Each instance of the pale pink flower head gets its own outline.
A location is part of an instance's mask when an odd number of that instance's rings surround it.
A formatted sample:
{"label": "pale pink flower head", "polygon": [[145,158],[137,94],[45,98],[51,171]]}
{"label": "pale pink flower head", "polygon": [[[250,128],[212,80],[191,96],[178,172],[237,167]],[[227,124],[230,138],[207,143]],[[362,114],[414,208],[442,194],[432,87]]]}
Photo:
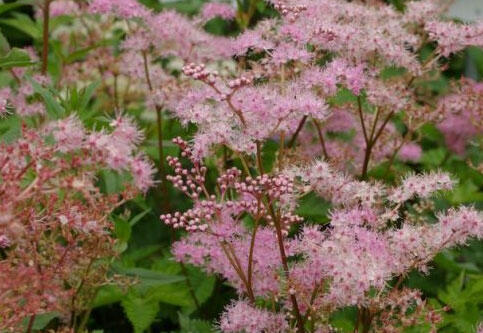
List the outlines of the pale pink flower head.
{"label": "pale pink flower head", "polygon": [[50,16],[53,17],[64,15],[74,15],[78,14],[80,9],[77,3],[71,0],[56,0],[50,3]]}
{"label": "pale pink flower head", "polygon": [[248,30],[243,33],[235,38],[236,39],[231,40],[230,47],[230,51],[231,55],[241,55],[245,54],[249,50],[262,51],[273,48],[273,43],[263,38],[259,31]]}
{"label": "pale pink flower head", "polygon": [[142,155],[138,155],[131,161],[130,170],[134,179],[134,183],[137,188],[143,192],[145,192],[154,185],[154,177],[155,169],[153,165],[146,157]]}
{"label": "pale pink flower head", "polygon": [[438,125],[438,129],[443,133],[445,140],[446,144],[450,150],[457,154],[462,155],[465,153],[465,149],[469,139],[470,139],[478,133],[477,129],[475,127],[472,123],[470,119],[465,115],[460,115],[450,114],[445,120]]}
{"label": "pale pink flower head", "polygon": [[296,46],[290,43],[282,43],[273,50],[271,59],[274,64],[279,65],[286,63],[290,61],[300,61],[304,63],[308,62],[311,58],[311,54],[303,47]]}
{"label": "pale pink flower head", "polygon": [[448,173],[440,172],[432,172],[432,173],[416,175],[414,173],[407,176],[402,180],[402,184],[398,187],[394,188],[389,196],[389,199],[394,202],[403,202],[408,200],[415,196],[422,198],[428,198],[437,191],[446,190],[451,190],[455,183]]}
{"label": "pale pink flower head", "polygon": [[107,14],[116,15],[122,18],[145,17],[149,16],[150,12],[139,3],[135,0],[93,0],[89,6],[89,12],[95,14]]}
{"label": "pale pink flower head", "polygon": [[253,333],[269,332],[274,333],[282,333],[287,331],[289,327],[283,315],[270,312],[266,310],[255,308],[246,301],[241,300],[233,303],[228,307],[221,317],[219,325],[222,331],[228,333],[236,333],[240,332]]}
{"label": "pale pink flower head", "polygon": [[83,145],[86,135],[82,124],[76,116],[72,115],[67,118],[60,120],[54,125],[53,136],[56,141],[60,152],[69,152],[81,148]]}
{"label": "pale pink flower head", "polygon": [[422,154],[422,150],[420,146],[418,144],[414,143],[405,143],[401,148],[398,154],[399,158],[403,161],[408,162],[416,162],[420,159]]}
{"label": "pale pink flower head", "polygon": [[11,244],[11,240],[5,235],[1,234],[0,237],[0,248],[6,248],[10,246]]}
{"label": "pale pink flower head", "polygon": [[483,46],[483,22],[479,22],[474,24],[457,24],[452,22],[430,21],[425,24],[425,28],[428,33],[431,40],[437,41],[438,45],[438,50],[441,55],[446,57],[453,53],[460,51],[469,46]]}
{"label": "pale pink flower head", "polygon": [[208,2],[203,5],[201,11],[201,15],[204,20],[210,20],[216,17],[222,18],[226,20],[230,20],[234,18],[236,14],[236,9],[229,5],[229,4],[213,2]]}

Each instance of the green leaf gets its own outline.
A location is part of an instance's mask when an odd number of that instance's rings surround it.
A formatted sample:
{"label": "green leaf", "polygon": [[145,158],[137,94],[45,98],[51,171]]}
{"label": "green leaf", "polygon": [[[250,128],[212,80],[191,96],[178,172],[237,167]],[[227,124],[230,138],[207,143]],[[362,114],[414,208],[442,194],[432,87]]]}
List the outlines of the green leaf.
{"label": "green leaf", "polygon": [[[41,330],[45,328],[52,320],[60,316],[60,314],[56,312],[47,312],[49,313],[37,314],[35,317],[34,322],[32,328],[34,330]],[[28,325],[30,318],[24,318],[22,322],[22,326],[26,329]]]}
{"label": "green leaf", "polygon": [[181,330],[179,331],[182,333],[210,333],[215,332],[212,327],[212,325],[208,322],[203,320],[195,319],[191,319],[187,316],[182,314],[183,313],[178,313],[179,317],[179,322]]}
{"label": "green leaf", "polygon": [[101,184],[101,188],[103,192],[110,194],[118,192],[122,189],[122,176],[118,174],[118,173],[111,170],[101,170],[99,173],[99,180]]}
{"label": "green leaf", "polygon": [[441,165],[445,158],[447,153],[447,149],[441,147],[439,148],[433,149],[425,151],[424,151],[420,161],[422,163],[429,167],[436,167]]}
{"label": "green leaf", "polygon": [[141,333],[148,329],[154,321],[159,310],[159,304],[154,300],[147,298],[138,297],[137,295],[130,294],[123,299],[121,303],[126,314],[128,318],[133,326],[135,333]]}
{"label": "green leaf", "polygon": [[98,47],[96,46],[98,45],[95,45],[77,50],[69,54],[64,60],[66,64],[70,64],[76,61],[81,60],[86,57],[87,54],[92,50]]}
{"label": "green leaf", "polygon": [[20,137],[21,133],[21,121],[20,117],[16,116],[12,116],[2,120],[0,123],[0,141],[6,142],[9,143]]}
{"label": "green leaf", "polygon": [[451,194],[451,202],[455,204],[471,203],[483,200],[483,192],[479,192],[479,188],[470,180],[468,180],[463,183],[459,184]]}
{"label": "green leaf", "polygon": [[174,275],[170,275],[155,271],[143,268],[125,268],[118,265],[113,265],[112,270],[116,273],[137,278],[140,280],[143,285],[148,286],[152,286],[168,284],[184,281],[186,279],[182,276]]}
{"label": "green leaf", "polygon": [[330,207],[330,203],[329,203],[315,194],[316,193],[312,192],[302,197],[299,201],[299,205],[296,211],[296,213],[305,219],[309,221],[315,222],[320,224],[324,224],[329,221],[328,216],[328,212]]}
{"label": "green leaf", "polygon": [[60,104],[49,90],[43,87],[33,79],[30,79],[33,88],[35,92],[42,96],[45,103],[47,112],[51,119],[58,119],[65,115],[65,110]]}
{"label": "green leaf", "polygon": [[119,218],[117,218],[114,225],[115,227],[115,232],[117,239],[118,239],[123,242],[128,242],[130,238],[131,234],[131,226],[129,222],[123,219]]}
{"label": "green leaf", "polygon": [[3,56],[9,52],[10,50],[10,46],[8,41],[3,34],[0,28],[0,55]]}
{"label": "green leaf", "polygon": [[9,69],[15,67],[23,67],[32,65],[33,63],[30,58],[27,52],[17,48],[13,48],[4,56],[0,58],[0,68],[5,69]]}
{"label": "green leaf", "polygon": [[17,0],[16,2],[4,4],[0,4],[0,15],[3,14],[3,13],[22,6],[28,5],[32,5],[34,1],[30,0]]}
{"label": "green leaf", "polygon": [[92,305],[94,308],[111,304],[119,302],[123,299],[124,295],[123,291],[119,287],[115,285],[105,285],[100,288],[97,293]]}
{"label": "green leaf", "polygon": [[129,221],[129,223],[131,227],[138,223],[144,216],[151,212],[151,209],[148,209],[138,214]]}
{"label": "green leaf", "polygon": [[95,92],[100,83],[99,81],[95,81],[90,84],[85,88],[83,90],[80,98],[79,105],[79,111],[81,111],[85,110],[88,104]]}
{"label": "green leaf", "polygon": [[169,284],[167,285],[161,285],[150,288],[146,291],[150,298],[157,300],[157,301],[177,306],[186,307],[190,308],[194,307],[194,303],[191,297],[188,289],[185,284]]}
{"label": "green leaf", "polygon": [[123,254],[123,258],[122,259],[123,263],[134,263],[152,255],[157,252],[161,252],[159,251],[163,248],[160,244],[156,244],[154,245],[150,245],[139,248],[133,250],[131,249],[127,252]]}
{"label": "green leaf", "polygon": [[28,15],[20,13],[13,13],[13,18],[9,18],[0,20],[0,24],[7,25],[16,29],[28,35],[34,39],[40,40],[42,36],[42,30],[39,24],[32,20]]}

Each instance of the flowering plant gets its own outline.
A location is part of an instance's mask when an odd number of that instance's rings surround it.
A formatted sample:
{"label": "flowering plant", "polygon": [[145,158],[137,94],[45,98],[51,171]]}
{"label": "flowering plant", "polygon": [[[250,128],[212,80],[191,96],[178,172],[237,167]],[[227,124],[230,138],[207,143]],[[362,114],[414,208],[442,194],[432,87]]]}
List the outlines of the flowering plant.
{"label": "flowering plant", "polygon": [[[33,37],[32,47],[11,48],[5,36],[0,66],[7,79],[0,89],[0,122],[7,124],[0,147],[0,292],[0,331],[36,330],[39,316],[52,315],[48,324],[52,329],[80,332],[100,324],[91,311],[113,303],[121,304],[135,331],[173,329],[170,325],[156,327],[162,303],[169,321],[180,308],[177,323],[184,332],[210,330],[211,323],[224,332],[399,332],[420,327],[430,331],[476,324],[477,319],[463,324],[451,316],[464,307],[440,291],[432,294],[411,279],[418,271],[430,277],[435,261],[454,247],[483,237],[483,219],[476,197],[481,197],[482,84],[471,78],[448,79],[448,69],[459,54],[483,46],[483,25],[456,23],[445,17],[446,1],[401,1],[400,8],[382,1],[240,0],[236,8],[226,3],[207,2],[191,17],[167,8],[149,8],[133,0],[94,0],[88,1],[40,0],[33,3],[34,15],[18,13],[0,21]],[[230,286],[211,316],[209,299],[218,299],[213,289],[220,284],[212,276]],[[2,5],[5,12],[29,4],[21,2],[13,6]],[[209,323],[191,319],[190,315],[213,320]],[[149,224],[157,214],[163,223]],[[481,267],[469,270],[481,278]],[[481,289],[476,282],[470,291],[476,293]],[[466,271],[453,262],[463,277]],[[344,315],[345,327],[336,321]]]}

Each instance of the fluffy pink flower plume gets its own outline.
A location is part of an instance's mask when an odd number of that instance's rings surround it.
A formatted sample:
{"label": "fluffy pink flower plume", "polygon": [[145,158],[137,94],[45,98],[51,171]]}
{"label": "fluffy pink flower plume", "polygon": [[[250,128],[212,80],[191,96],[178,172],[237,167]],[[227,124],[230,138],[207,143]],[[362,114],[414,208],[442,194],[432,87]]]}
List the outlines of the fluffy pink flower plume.
{"label": "fluffy pink flower plume", "polygon": [[[227,306],[218,323],[223,332],[300,332],[311,324],[317,332],[331,332],[327,319],[339,308],[356,305],[363,320],[372,320],[372,330],[398,331],[419,321],[428,321],[433,329],[439,318],[417,290],[390,286],[396,277],[400,281],[413,269],[427,271],[434,256],[443,249],[483,236],[482,214],[471,207],[459,207],[440,212],[421,212],[420,205],[430,205],[435,195],[452,189],[457,180],[443,172],[404,175],[395,186],[370,179],[372,168],[382,162],[404,161],[417,163],[423,151],[417,140],[421,126],[432,121],[444,135],[447,148],[461,155],[483,127],[481,84],[464,79],[451,86],[447,96],[437,96],[422,84],[443,70],[438,60],[472,45],[482,45],[482,24],[459,24],[440,20],[442,4],[432,0],[406,1],[404,13],[383,2],[324,0],[270,0],[279,16],[250,23],[236,37],[211,36],[201,25],[216,16],[229,21],[245,14],[224,3],[204,3],[199,16],[192,18],[172,10],[151,11],[135,0],[91,0],[86,8],[71,0],[56,0],[51,3],[51,16],[72,15],[86,21],[89,29],[52,28],[52,34],[69,49],[95,48],[80,60],[65,63],[59,83],[61,87],[98,80],[104,81],[106,109],[147,107],[197,128],[190,143],[176,137],[181,156],[166,159],[174,174],[165,177],[194,204],[185,211],[164,212],[159,218],[168,226],[188,234],[173,245],[174,259],[201,267],[207,273],[218,274],[236,289],[240,299]],[[24,318],[40,312],[60,311],[68,321],[71,312],[85,312],[88,300],[80,293],[72,305],[73,285],[78,285],[88,260],[115,256],[109,212],[138,191],[145,192],[154,185],[154,166],[138,148],[145,137],[131,117],[117,114],[100,132],[86,129],[75,113],[60,120],[45,122],[37,132],[23,128],[22,138],[11,144],[0,144],[0,248],[10,256],[0,262],[1,324],[13,329]],[[31,73],[32,67],[12,69],[12,85],[0,90],[0,118],[14,112],[21,117],[47,116],[45,106],[28,77],[50,90],[50,77]],[[132,180],[121,195],[105,195],[95,185],[97,172],[106,168],[131,175]],[[309,193],[332,205],[326,221],[306,221],[296,213],[299,199]],[[31,250],[22,240],[32,238],[51,250],[48,257],[30,266]],[[119,29],[126,35],[119,48],[98,44],[99,40],[110,40]],[[104,282],[106,266],[100,266],[87,281],[94,288]],[[438,44],[436,51],[423,63],[418,55],[428,40]],[[273,155],[273,166],[266,167],[267,151],[267,140],[279,148]],[[215,185],[203,160],[207,157],[217,170]],[[66,238],[67,247],[52,241],[51,234]],[[31,60],[39,60],[33,50],[28,50]],[[57,195],[53,188],[65,191],[65,198]],[[404,122],[404,134],[394,120]],[[243,171],[227,165],[243,165]]]}
{"label": "fluffy pink flower plume", "polygon": [[[152,167],[144,158],[136,153],[139,134],[129,119],[120,117],[115,120],[114,131],[110,134],[94,132],[90,133],[84,128],[78,118],[72,115],[64,119],[48,123],[41,129],[30,129],[23,125],[21,137],[9,144],[0,143],[0,246],[3,250],[0,265],[0,292],[3,296],[0,307],[1,327],[16,332],[20,323],[26,318],[39,314],[55,311],[61,314],[64,320],[69,321],[71,315],[86,310],[91,301],[90,292],[105,282],[108,266],[101,259],[112,258],[117,252],[111,230],[113,226],[109,217],[113,209],[135,196],[137,191],[128,182],[120,193],[104,194],[96,187],[96,176],[99,170],[109,168],[109,145],[130,144],[126,157],[133,162],[129,169],[133,174],[135,185],[142,191],[146,191],[152,184]],[[94,149],[89,141],[95,134],[99,140],[104,139],[103,149]],[[96,270],[89,270],[89,266],[96,261]],[[51,134],[55,142],[46,143]],[[119,138],[110,136],[115,133]]]}
{"label": "fluffy pink flower plume", "polygon": [[285,320],[283,315],[273,313],[266,310],[257,309],[244,300],[238,301],[230,305],[222,316],[219,324],[221,331],[229,333],[234,333],[243,331],[247,333],[253,333],[266,332],[281,333],[286,332],[289,328],[288,324]]}
{"label": "fluffy pink flower plume", "polygon": [[89,5],[89,12],[96,14],[105,14],[114,15],[118,16],[122,18],[145,17],[150,16],[150,11],[148,10],[138,2],[135,0],[92,0]]}
{"label": "fluffy pink flower plume", "polygon": [[449,149],[458,154],[463,155],[469,141],[481,132],[483,128],[483,109],[481,106],[483,102],[483,95],[481,92],[480,84],[468,79],[460,82],[458,87],[454,93],[448,95],[441,99],[438,105],[438,110],[444,117],[442,121],[438,124],[438,129],[442,131],[447,145]]}
{"label": "fluffy pink flower plume", "polygon": [[451,22],[430,21],[425,24],[425,28],[428,32],[430,38],[438,43],[438,49],[441,55],[446,57],[463,49],[468,46],[483,46],[483,22],[480,22],[473,25],[458,24]]}
{"label": "fluffy pink flower plume", "polygon": [[218,17],[222,18],[226,20],[230,20],[234,18],[236,14],[236,10],[231,5],[224,3],[210,2],[206,2],[201,9],[201,15],[204,20],[209,20]]}
{"label": "fluffy pink flower plume", "polygon": [[418,162],[422,155],[422,148],[418,144],[412,143],[407,143],[402,146],[398,153],[398,157],[403,161],[412,162]]}
{"label": "fluffy pink flower plume", "polygon": [[308,186],[322,197],[338,205],[356,205],[360,204],[366,206],[374,205],[378,199],[385,195],[385,189],[382,184],[376,183],[372,184],[367,182],[354,180],[351,176],[340,173],[333,170],[327,162],[319,161],[302,170],[297,168],[288,171],[288,173],[301,178],[302,182]]}
{"label": "fluffy pink flower plume", "polygon": [[457,209],[452,209],[446,213],[438,215],[438,224],[419,226],[405,225],[400,229],[391,231],[388,235],[389,242],[391,246],[393,258],[398,265],[398,269],[402,272],[412,268],[417,268],[424,271],[427,270],[427,263],[442,249],[465,243],[469,237],[483,238],[483,214],[472,208],[464,207]]}
{"label": "fluffy pink flower plume", "polygon": [[75,2],[71,0],[55,0],[50,3],[50,16],[53,17],[64,15],[77,15],[81,12],[80,11],[79,5]]}
{"label": "fluffy pink flower plume", "polygon": [[[193,165],[192,169],[183,167],[178,158],[167,158],[176,175],[168,178],[178,188],[195,201],[194,208],[182,213],[164,214],[160,217],[166,224],[191,231],[188,236],[174,244],[173,251],[176,259],[204,267],[207,271],[220,274],[234,285],[240,295],[245,295],[253,301],[255,297],[276,297],[287,311],[293,311],[297,303],[297,309],[302,315],[315,314],[328,308],[371,304],[384,310],[387,299],[370,297],[373,288],[380,294],[387,292],[388,282],[396,276],[405,274],[412,269],[426,270],[429,261],[444,248],[464,243],[469,237],[482,238],[483,222],[481,213],[470,207],[455,209],[439,215],[437,224],[414,225],[409,217],[400,228],[391,223],[399,218],[398,211],[403,203],[416,197],[422,201],[439,191],[451,189],[454,182],[447,174],[437,173],[409,176],[403,179],[401,185],[391,188],[384,187],[380,184],[360,181],[334,170],[325,162],[318,162],[307,168],[288,170],[283,177],[266,175],[240,180],[241,171],[232,168],[218,178],[219,194],[210,194],[204,185],[206,169],[185,141],[176,138],[176,143],[181,147],[183,156],[189,159]],[[323,228],[305,226],[296,238],[286,238],[292,225],[302,223],[302,219],[290,213],[291,205],[286,205],[296,193],[313,190],[334,204],[330,217],[330,228]],[[242,327],[259,332],[260,327],[274,331],[287,329],[280,313],[273,313],[253,307],[248,301],[239,301],[222,316],[220,327],[225,332],[237,331]],[[284,255],[302,258],[293,262],[284,275],[279,272],[285,267],[280,261],[278,238],[283,237]],[[250,322],[255,312],[281,320],[272,319],[273,327],[265,328],[264,321]],[[264,195],[281,214],[277,222],[269,211],[262,203]],[[238,220],[245,212],[255,219],[255,227],[247,227]],[[238,193],[235,200],[226,199],[231,187]],[[266,221],[266,226],[258,226],[262,221]],[[296,295],[296,303],[290,300]],[[284,227],[278,229],[277,223]]]}

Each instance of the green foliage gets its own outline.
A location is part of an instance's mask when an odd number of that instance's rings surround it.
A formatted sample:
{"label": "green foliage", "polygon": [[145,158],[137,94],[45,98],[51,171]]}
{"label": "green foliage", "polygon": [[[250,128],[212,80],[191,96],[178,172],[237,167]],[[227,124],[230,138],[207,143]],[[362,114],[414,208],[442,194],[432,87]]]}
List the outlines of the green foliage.
{"label": "green foliage", "polygon": [[445,290],[438,291],[438,297],[442,302],[450,307],[450,310],[444,314],[444,320],[440,330],[443,332],[470,332],[474,331],[483,316],[483,297],[483,275],[479,274],[469,275],[463,270],[460,275],[448,284]]}
{"label": "green foliage", "polygon": [[159,303],[154,299],[136,295],[130,294],[123,299],[122,304],[124,310],[127,316],[132,324],[135,333],[141,333],[145,331],[154,321],[159,310]]}
{"label": "green foliage", "polygon": [[[9,69],[15,67],[24,67],[29,66],[33,64],[27,52],[23,50],[17,48],[13,48],[6,54],[0,58],[0,69]],[[3,42],[3,48],[5,48],[5,44]]]}
{"label": "green foliage", "polygon": [[179,313],[179,319],[180,329],[181,327],[180,333],[210,333],[214,332],[212,326],[209,322],[202,320],[194,319],[190,319],[189,317]]}

